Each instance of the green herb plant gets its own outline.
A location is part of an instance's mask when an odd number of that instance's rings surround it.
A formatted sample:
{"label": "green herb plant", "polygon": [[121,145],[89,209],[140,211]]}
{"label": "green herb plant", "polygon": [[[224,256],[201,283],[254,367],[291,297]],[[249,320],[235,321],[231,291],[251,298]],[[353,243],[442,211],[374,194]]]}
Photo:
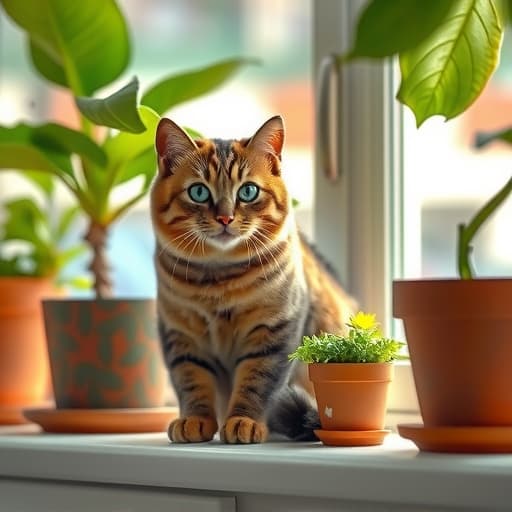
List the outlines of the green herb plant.
{"label": "green herb plant", "polygon": [[309,363],[375,363],[390,362],[401,357],[399,353],[404,343],[383,336],[375,319],[375,315],[360,312],[351,317],[347,325],[349,329],[348,334],[342,335],[327,333],[303,337],[302,343],[294,352],[289,355],[289,359]]}
{"label": "green herb plant", "polygon": [[[351,49],[347,54],[339,56],[340,64],[363,58],[376,59],[398,57],[401,81],[396,98],[414,112],[418,128],[427,119],[435,115],[442,115],[448,120],[466,111],[480,95],[498,65],[505,25],[511,21],[512,2],[502,0],[387,0],[369,0],[363,9],[357,23],[356,35]],[[462,279],[471,279],[474,275],[471,259],[473,239],[481,227],[512,192],[512,179],[474,215],[468,224],[458,225],[457,264],[459,275]],[[512,128],[505,128],[492,133],[480,134],[476,145],[483,145],[496,140],[512,141]]]}
{"label": "green herb plant", "polygon": [[85,289],[90,287],[90,280],[83,276],[67,276],[65,270],[69,264],[84,253],[85,248],[83,243],[69,245],[66,241],[79,213],[79,208],[75,206],[65,208],[57,214],[52,207],[54,203],[54,179],[50,176],[31,174],[25,175],[39,191],[42,197],[39,201],[33,196],[16,197],[3,203],[3,220],[0,224],[0,277],[16,277],[20,276],[39,277],[48,277],[54,279],[56,285]]}
{"label": "green herb plant", "polygon": [[[167,76],[145,90],[138,100],[139,84],[136,76],[120,87],[115,83],[129,65],[131,51],[130,34],[123,14],[114,0],[88,0],[84,2],[72,2],[64,0],[48,0],[37,2],[26,0],[0,0],[5,13],[24,31],[30,58],[36,72],[55,86],[66,90],[73,98],[80,129],[75,129],[52,122],[36,125],[21,123],[12,127],[0,126],[0,169],[43,172],[55,176],[68,189],[87,220],[88,227],[84,238],[92,252],[91,270],[93,275],[96,295],[102,297],[112,295],[112,285],[106,253],[107,238],[112,225],[147,193],[156,168],[154,136],[161,115],[175,106],[209,92],[223,83],[251,60],[240,58],[229,59],[195,70]],[[107,86],[118,89],[106,97],[95,97],[96,93]]]}

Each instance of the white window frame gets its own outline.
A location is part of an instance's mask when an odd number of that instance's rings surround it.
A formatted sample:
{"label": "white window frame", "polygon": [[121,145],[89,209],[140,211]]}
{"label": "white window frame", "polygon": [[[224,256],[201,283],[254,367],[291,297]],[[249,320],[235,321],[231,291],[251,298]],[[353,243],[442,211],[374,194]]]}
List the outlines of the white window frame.
{"label": "white window frame", "polygon": [[[314,233],[317,244],[339,272],[348,291],[356,297],[364,310],[376,313],[384,331],[389,334],[393,332],[391,287],[393,278],[403,275],[402,249],[403,245],[403,195],[402,108],[394,98],[397,83],[395,69],[392,62],[377,62],[368,60],[342,64],[338,68],[337,102],[334,126],[338,147],[337,166],[339,177],[334,182],[326,178],[317,140],[315,163],[315,198]],[[318,70],[324,57],[333,54],[341,55],[349,49],[354,36],[358,15],[366,0],[323,0],[313,2],[313,42],[314,70]],[[418,407],[410,363],[397,363],[389,407],[390,413],[418,415]],[[314,88],[319,89],[318,76]],[[317,125],[324,121],[317,119]]]}

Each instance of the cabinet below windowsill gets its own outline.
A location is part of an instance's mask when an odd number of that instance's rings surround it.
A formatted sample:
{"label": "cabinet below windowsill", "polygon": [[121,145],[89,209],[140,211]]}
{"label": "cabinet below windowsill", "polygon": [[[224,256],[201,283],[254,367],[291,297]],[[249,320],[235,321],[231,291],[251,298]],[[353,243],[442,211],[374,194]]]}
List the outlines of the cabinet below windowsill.
{"label": "cabinet below windowsill", "polygon": [[316,443],[269,442],[263,445],[229,446],[214,442],[202,445],[169,445],[164,434],[130,435],[49,435],[34,433],[30,428],[8,429],[0,427],[0,512],[75,512],[96,511],[164,512],[169,510],[226,512],[281,511],[400,511],[510,510],[512,499],[512,455],[460,455],[420,453],[412,443],[392,433],[381,447],[332,448]]}

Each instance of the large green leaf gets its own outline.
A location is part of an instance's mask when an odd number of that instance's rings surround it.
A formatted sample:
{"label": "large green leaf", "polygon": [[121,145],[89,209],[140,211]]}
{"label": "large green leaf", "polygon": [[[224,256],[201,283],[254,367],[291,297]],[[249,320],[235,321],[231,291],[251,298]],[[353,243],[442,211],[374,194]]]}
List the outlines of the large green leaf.
{"label": "large green leaf", "polygon": [[142,96],[141,103],[150,107],[160,114],[162,114],[176,105],[195,98],[210,92],[221,85],[243,67],[249,64],[258,63],[255,59],[237,58],[223,61],[195,70],[167,77],[151,87]]}
{"label": "large green leaf", "polygon": [[139,108],[139,113],[145,127],[144,133],[138,134],[134,134],[122,132],[106,140],[103,147],[108,157],[109,164],[107,169],[107,173],[110,177],[110,182],[114,185],[125,182],[138,175],[142,175],[146,176],[154,171],[155,165],[148,168],[146,165],[149,160],[145,156],[148,151],[151,151],[153,155],[153,165],[156,161],[154,146],[156,128],[160,119],[159,115],[151,109],[142,105]]}
{"label": "large green leaf", "polygon": [[455,0],[405,0],[372,0],[359,17],[354,45],[347,57],[352,58],[364,57],[383,58],[415,47],[438,27],[447,14],[449,10],[454,4]]}
{"label": "large green leaf", "polygon": [[29,143],[20,143],[2,142],[0,138],[0,169],[15,170],[38,170],[55,174],[60,176],[64,171],[54,163],[41,151]]}
{"label": "large green leaf", "polygon": [[105,126],[126,132],[137,133],[145,132],[146,128],[139,115],[137,104],[138,79],[135,76],[128,84],[106,98],[101,99],[82,97],[77,97],[76,102],[78,107],[84,116],[98,125]]}
{"label": "large green leaf", "polygon": [[498,131],[488,132],[481,132],[477,133],[475,143],[475,147],[482,147],[495,141],[501,141],[512,145],[512,128],[507,128]]}
{"label": "large green leaf", "polygon": [[134,157],[134,158],[123,163],[119,170],[116,181],[116,184],[120,184],[130,180],[138,176],[144,176],[144,181],[142,186],[142,190],[147,190],[155,174],[157,165],[156,160],[156,152],[153,147],[149,147]]}
{"label": "large green leaf", "polygon": [[50,147],[40,147],[34,139],[35,131],[35,127],[22,123],[12,127],[0,126],[0,144],[2,144],[2,154],[0,154],[0,168],[28,170],[34,170],[72,176],[73,172],[70,155],[57,151]]}
{"label": "large green leaf", "polygon": [[36,68],[44,77],[53,82],[70,88],[77,95],[90,95],[100,88],[111,83],[124,71],[129,61],[130,53],[129,35],[124,17],[114,0],[90,0],[79,2],[64,0],[0,0],[7,14],[26,32],[30,46],[32,60]]}
{"label": "large green leaf", "polygon": [[36,143],[38,147],[66,154],[77,154],[89,160],[97,165],[104,166],[107,162],[107,158],[103,149],[99,146],[90,138],[82,133],[54,123],[50,123],[33,128],[32,141]]}
{"label": "large green leaf", "polygon": [[503,32],[498,15],[492,0],[458,0],[440,27],[417,47],[400,55],[400,65],[402,81],[398,95],[400,101],[411,108],[415,115],[418,127],[429,117],[438,114],[450,119],[465,111],[479,95],[497,65]]}
{"label": "large green leaf", "polygon": [[0,143],[2,150],[0,154],[0,168],[6,168],[50,172],[60,176],[64,174],[72,178],[76,184],[76,180],[70,158],[72,154],[77,154],[98,165],[106,165],[107,159],[104,150],[83,133],[52,123],[36,126],[21,123],[13,127],[0,127]]}

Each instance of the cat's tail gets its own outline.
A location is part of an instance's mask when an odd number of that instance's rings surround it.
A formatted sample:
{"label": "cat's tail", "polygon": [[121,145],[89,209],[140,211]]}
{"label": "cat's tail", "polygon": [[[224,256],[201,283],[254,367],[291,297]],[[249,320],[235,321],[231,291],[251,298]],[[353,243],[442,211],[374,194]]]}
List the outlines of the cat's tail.
{"label": "cat's tail", "polygon": [[305,393],[298,389],[288,386],[281,389],[272,406],[268,418],[268,426],[271,431],[285,436],[295,441],[313,441],[318,439],[313,430],[320,428],[319,416],[317,411],[311,403]]}

